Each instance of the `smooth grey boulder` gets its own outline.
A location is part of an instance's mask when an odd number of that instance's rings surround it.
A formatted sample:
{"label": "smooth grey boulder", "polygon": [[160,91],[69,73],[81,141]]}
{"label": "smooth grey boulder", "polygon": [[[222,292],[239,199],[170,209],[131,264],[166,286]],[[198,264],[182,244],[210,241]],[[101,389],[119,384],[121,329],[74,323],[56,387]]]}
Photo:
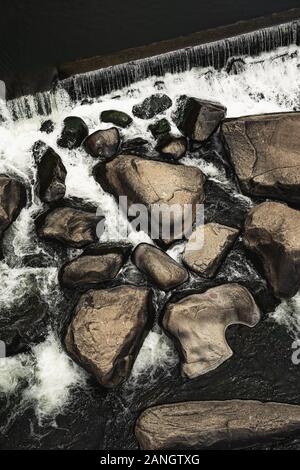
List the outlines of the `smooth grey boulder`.
{"label": "smooth grey boulder", "polygon": [[132,255],[132,261],[138,268],[141,271],[145,274],[162,290],[168,290],[174,288],[183,283],[188,279],[188,271],[174,260],[166,253],[153,245],[145,243],[140,243],[135,249]]}
{"label": "smooth grey boulder", "polygon": [[187,137],[201,142],[205,141],[215,132],[226,115],[226,108],[219,103],[190,97],[183,95],[177,101],[177,107],[173,115],[173,119],[179,130]]}
{"label": "smooth grey boulder", "polygon": [[147,330],[149,315],[151,296],[149,289],[133,286],[123,285],[111,289],[91,290],[81,296],[79,301],[75,308],[73,319],[69,326],[65,340],[67,350],[74,360],[95,376],[101,385],[109,388],[116,386],[129,376],[132,367],[136,356],[140,348]]}
{"label": "smooth grey boulder", "polygon": [[56,143],[61,147],[71,149],[77,148],[81,145],[83,141],[88,135],[88,128],[84,121],[79,117],[74,116],[70,116],[65,118],[63,122],[63,127],[61,135]]}
{"label": "smooth grey boulder", "polygon": [[129,127],[132,123],[133,121],[131,117],[127,114],[124,112],[116,110],[106,110],[101,113],[100,118],[101,122],[111,123],[118,127],[125,128]]}
{"label": "smooth grey boulder", "polygon": [[[152,239],[159,239],[168,245],[175,239],[182,239],[183,235],[189,231],[196,216],[197,204],[201,204],[205,199],[204,188],[205,177],[197,167],[170,164],[168,163],[150,160],[141,157],[129,155],[120,155],[105,165],[97,165],[94,170],[94,176],[104,189],[114,194],[116,198],[120,196],[127,196],[129,209],[134,204],[143,204],[151,214],[152,228],[157,229],[157,235]],[[190,209],[190,215],[183,211],[186,204]],[[161,220],[165,221],[162,227]],[[169,228],[171,233],[166,233]]]}
{"label": "smooth grey boulder", "polygon": [[222,126],[222,132],[229,150],[230,158],[235,170],[242,189],[246,194],[280,199],[284,201],[296,203],[300,203],[300,113],[284,113],[249,116],[226,120]]}
{"label": "smooth grey boulder", "polygon": [[68,262],[62,266],[59,275],[59,279],[62,286],[73,289],[80,288],[93,287],[100,283],[114,279],[128,258],[132,247],[130,244],[121,244],[106,243],[86,248],[80,256]]}
{"label": "smooth grey boulder", "polygon": [[245,222],[243,241],[247,249],[253,254],[269,283],[273,289],[275,296],[279,298],[286,298],[293,297],[298,291],[300,287],[300,211],[293,209],[282,203],[274,202],[265,202],[255,207],[249,212]]}
{"label": "smooth grey boulder", "polygon": [[185,137],[177,137],[170,135],[164,135],[159,138],[156,146],[156,150],[164,157],[173,159],[178,160],[183,157],[186,153],[187,149],[187,141]]}
{"label": "smooth grey boulder", "polygon": [[66,169],[59,155],[50,147],[42,142],[40,141],[35,143],[33,149],[33,153],[37,166],[37,193],[42,202],[51,202],[60,200],[64,197],[66,190],[65,182],[67,173]]}
{"label": "smooth grey boulder", "polygon": [[97,241],[97,236],[96,231],[97,225],[103,218],[92,213],[68,207],[60,207],[48,212],[36,221],[38,236],[41,238],[56,241],[75,248],[81,248]]}
{"label": "smooth grey boulder", "polygon": [[236,400],[226,401],[196,401],[155,406],[144,411],[137,420],[135,434],[141,448],[145,450],[174,449],[200,449],[217,448],[221,449],[242,448],[265,440],[283,437],[300,430],[300,406],[280,403],[263,403],[258,401]]}
{"label": "smooth grey boulder", "polygon": [[120,144],[120,135],[118,129],[113,127],[105,130],[100,130],[96,131],[88,136],[83,143],[84,148],[88,154],[95,158],[99,158],[105,161],[112,158],[117,154]]}
{"label": "smooth grey boulder", "polygon": [[191,270],[204,277],[210,278],[215,276],[217,271],[229,250],[233,245],[238,235],[239,231],[237,229],[216,223],[207,223],[196,228],[190,237],[183,253],[183,261]]}
{"label": "smooth grey boulder", "polygon": [[260,312],[250,292],[244,287],[238,284],[226,284],[208,289],[205,293],[189,295],[177,302],[167,304],[162,322],[164,328],[174,339],[182,358],[181,370],[183,375],[192,379],[215,369],[232,356],[233,352],[227,343],[225,336],[225,332],[228,326],[234,324],[243,324],[249,327],[253,327],[260,321]]}
{"label": "smooth grey boulder", "polygon": [[133,115],[141,119],[151,119],[155,116],[162,113],[172,106],[172,100],[166,95],[161,93],[157,93],[148,97],[142,102],[134,106],[132,110]]}

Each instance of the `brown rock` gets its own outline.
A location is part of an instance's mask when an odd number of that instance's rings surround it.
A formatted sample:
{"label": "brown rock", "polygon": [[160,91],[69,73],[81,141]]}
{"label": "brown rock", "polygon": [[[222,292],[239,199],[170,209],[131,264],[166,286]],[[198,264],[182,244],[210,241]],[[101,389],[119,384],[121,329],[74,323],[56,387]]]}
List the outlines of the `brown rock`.
{"label": "brown rock", "polygon": [[185,248],[183,256],[183,260],[190,269],[200,275],[209,278],[214,276],[224,258],[238,236],[239,231],[234,228],[215,223],[207,223],[209,224],[199,226],[192,234]]}
{"label": "brown rock", "polygon": [[88,136],[83,143],[84,148],[92,157],[96,158],[100,158],[104,160],[110,159],[116,155],[120,145],[120,137],[118,129],[113,127],[105,130],[100,130],[96,131]]}
{"label": "brown rock", "polygon": [[91,287],[98,284],[115,278],[128,257],[131,249],[131,245],[115,245],[108,243],[91,248],[89,246],[79,257],[65,264],[60,270],[59,277],[61,284],[65,287],[72,288]]}
{"label": "brown rock", "polygon": [[161,155],[166,157],[171,158],[178,160],[184,156],[186,152],[187,148],[187,141],[185,137],[176,137],[171,135],[161,136],[160,138],[156,147],[156,148]]}
{"label": "brown rock", "polygon": [[300,227],[300,212],[290,208],[284,204],[273,202],[266,202],[257,206],[250,211],[245,222],[245,231],[243,240],[245,245],[256,257],[267,279],[274,290],[274,294],[278,297],[291,297],[295,295],[300,287],[300,241],[299,237]]}
{"label": "brown rock", "polygon": [[68,330],[65,342],[67,350],[74,359],[83,367],[96,376],[100,384],[106,387],[112,387],[118,385],[121,381],[129,376],[134,361],[143,340],[148,320],[148,314],[150,298],[150,290],[143,288],[123,285],[112,289],[102,290],[91,290],[82,295],[75,309],[74,316]]}
{"label": "brown rock", "polygon": [[[0,243],[4,232],[18,216],[21,210],[26,204],[26,190],[23,184],[14,178],[2,174],[0,177]],[[0,248],[0,255],[1,253],[1,246]]]}
{"label": "brown rock", "polygon": [[167,254],[155,246],[145,243],[140,243],[133,252],[132,259],[134,264],[156,284],[161,290],[169,290],[185,282],[188,278],[188,274],[185,268],[181,266]]}
{"label": "brown rock", "polygon": [[174,337],[182,357],[182,374],[190,378],[194,378],[215,369],[234,354],[226,341],[225,332],[229,325],[239,323],[252,327],[256,325],[260,318],[260,312],[252,296],[246,288],[236,284],[227,284],[214,287],[201,294],[195,294],[187,296],[176,303],[171,303],[167,305],[163,319],[163,328]]}
{"label": "brown rock", "polygon": [[280,403],[264,403],[257,401],[230,400],[226,401],[198,401],[155,406],[144,411],[136,422],[135,433],[141,448],[147,450],[170,449],[177,449],[236,448],[240,448],[266,440],[284,436],[300,429],[300,406]]}
{"label": "brown rock", "polygon": [[96,228],[99,221],[103,218],[92,213],[67,207],[61,207],[48,212],[37,224],[37,230],[39,237],[59,242],[76,248],[80,248],[97,241]]}
{"label": "brown rock", "polygon": [[[177,165],[161,162],[148,160],[143,158],[130,155],[122,155],[104,165],[98,165],[95,170],[95,177],[105,189],[113,193],[116,197],[127,196],[129,208],[134,203],[145,205],[148,210],[152,212],[151,220],[155,226],[159,228],[159,238],[168,244],[175,239],[181,239],[185,231],[190,229],[196,215],[196,205],[202,203],[204,199],[204,184],[205,178],[201,171],[197,168],[189,166]],[[169,235],[162,232],[160,219],[153,211],[159,205],[164,222],[168,222],[168,213],[172,205],[171,224],[171,231]],[[185,203],[192,206],[192,218],[185,217],[183,212]],[[183,218],[185,222],[185,228],[182,222]],[[170,224],[166,224],[168,229]]]}
{"label": "brown rock", "polygon": [[300,202],[300,113],[282,113],[276,114],[249,116],[226,120],[221,127],[230,153],[230,157],[241,185],[242,191],[252,195],[278,198],[290,202]]}

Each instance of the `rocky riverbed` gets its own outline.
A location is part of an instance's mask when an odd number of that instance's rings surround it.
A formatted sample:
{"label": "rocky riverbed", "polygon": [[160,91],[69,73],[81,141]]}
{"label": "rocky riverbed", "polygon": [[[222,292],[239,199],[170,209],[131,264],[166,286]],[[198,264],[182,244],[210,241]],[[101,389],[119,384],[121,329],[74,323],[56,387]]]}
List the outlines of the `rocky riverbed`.
{"label": "rocky riverbed", "polygon": [[[12,121],[3,108],[3,122],[0,129],[0,232],[1,244],[0,339],[5,342],[7,358],[0,358],[1,448],[41,448],[102,449],[220,447],[296,448],[300,447],[299,392],[300,369],[293,357],[293,344],[300,331],[298,290],[300,286],[299,226],[299,84],[293,81],[299,74],[300,58],[296,47],[241,60],[238,68],[200,70],[139,83],[135,88],[72,107],[66,94],[61,96],[61,108],[46,119],[39,116],[25,121]],[[148,214],[156,203],[192,207],[189,234],[185,234],[180,212],[174,212],[169,237],[162,233],[161,220],[156,221],[159,229],[154,239],[148,230],[136,230],[133,219],[118,211],[118,197],[126,195],[129,209],[141,203]],[[197,205],[204,204],[204,226],[195,227]],[[226,420],[230,431],[221,433]],[[267,81],[276,77],[273,88]],[[170,420],[177,425],[170,430]],[[204,436],[209,428],[210,440]]]}

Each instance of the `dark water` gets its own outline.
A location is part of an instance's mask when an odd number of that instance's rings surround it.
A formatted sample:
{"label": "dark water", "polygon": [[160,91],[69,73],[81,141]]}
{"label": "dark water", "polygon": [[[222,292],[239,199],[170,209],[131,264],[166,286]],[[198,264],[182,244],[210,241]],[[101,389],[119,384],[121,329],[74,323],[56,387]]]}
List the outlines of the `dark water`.
{"label": "dark water", "polygon": [[166,39],[173,38],[214,27],[290,9],[299,6],[299,0],[253,0],[177,0],[59,0],[25,0],[2,0],[0,20],[0,78],[43,66],[54,65],[84,57],[111,53],[126,48],[139,46]]}

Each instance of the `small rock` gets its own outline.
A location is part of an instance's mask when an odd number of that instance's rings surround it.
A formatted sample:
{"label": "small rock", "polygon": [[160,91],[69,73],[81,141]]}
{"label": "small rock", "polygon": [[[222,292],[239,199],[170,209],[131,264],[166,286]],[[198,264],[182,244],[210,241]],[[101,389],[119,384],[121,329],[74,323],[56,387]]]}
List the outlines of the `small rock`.
{"label": "small rock", "polygon": [[129,256],[131,249],[131,245],[127,244],[119,244],[105,243],[93,247],[89,247],[77,258],[65,264],[61,269],[59,275],[60,282],[62,286],[70,288],[92,287],[98,284],[115,278]]}
{"label": "small rock", "polygon": [[123,128],[129,127],[132,123],[133,121],[131,117],[127,114],[124,112],[119,111],[115,110],[106,110],[101,113],[100,119],[102,122],[115,124],[113,125]]}
{"label": "small rock", "polygon": [[156,149],[162,156],[178,160],[184,156],[186,152],[187,148],[187,142],[185,137],[177,137],[170,135],[166,135],[160,137],[156,146]]}
{"label": "small rock", "polygon": [[136,138],[127,140],[123,142],[122,146],[122,150],[126,151],[125,152],[134,150],[135,151],[140,151],[138,150],[145,151],[145,147],[149,145],[148,141],[139,137]]}
{"label": "small rock", "polygon": [[48,134],[52,133],[54,130],[54,125],[53,121],[49,119],[49,120],[44,121],[41,125],[40,130],[42,132],[44,132]]}
{"label": "small rock", "polygon": [[233,57],[229,59],[226,65],[226,72],[230,75],[236,75],[245,71],[245,68],[246,64],[244,60],[240,58],[237,58]]}
{"label": "small rock", "polygon": [[36,223],[38,236],[42,238],[59,242],[75,248],[81,248],[97,241],[96,227],[98,223],[103,217],[88,212],[67,207],[61,207],[50,211],[38,219]]}
{"label": "small rock", "polygon": [[272,288],[276,297],[280,298],[293,297],[298,291],[300,287],[300,241],[299,237],[300,229],[300,211],[289,208],[287,205],[275,202],[265,202],[253,208],[249,213],[246,220],[243,240],[246,247],[252,253]]}
{"label": "small rock", "polygon": [[180,131],[187,137],[201,142],[205,141],[216,131],[226,114],[226,108],[220,104],[183,95],[177,100],[177,108],[173,115],[173,119]]}
{"label": "small rock", "polygon": [[140,243],[135,249],[132,256],[132,260],[139,270],[145,274],[162,290],[169,290],[185,282],[188,278],[188,274],[185,268],[172,259],[167,253],[152,245],[145,243]]}
{"label": "small rock", "polygon": [[171,127],[167,119],[163,118],[164,119],[159,120],[154,123],[149,125],[148,128],[152,134],[154,138],[157,138],[162,135],[165,134],[169,133],[171,129]]}
{"label": "small rock", "polygon": [[63,127],[61,135],[57,142],[59,146],[70,149],[77,148],[81,145],[83,141],[88,135],[88,128],[84,121],[80,117],[70,116],[64,119]]}
{"label": "small rock", "polygon": [[135,433],[141,449],[148,450],[171,449],[195,449],[195,450],[212,448],[231,449],[244,447],[264,441],[291,435],[300,429],[300,406],[280,403],[239,400],[230,400],[226,401],[196,401],[159,405],[145,410],[136,422]]}
{"label": "small rock", "polygon": [[172,101],[167,95],[158,93],[146,98],[142,103],[138,104],[133,107],[132,112],[135,116],[141,119],[151,119],[155,116],[162,113],[172,106]]}
{"label": "small rock", "polygon": [[128,377],[147,330],[148,319],[150,304],[150,289],[124,285],[110,289],[91,290],[82,295],[75,309],[73,319],[69,327],[65,341],[67,350],[72,357],[83,367],[94,375],[100,384],[106,387],[114,387]]}
{"label": "small rock", "polygon": [[202,276],[210,278],[214,277],[221,263],[237,238],[239,232],[237,229],[215,223],[209,223],[204,225],[197,227],[189,239],[184,251],[183,258],[184,263],[193,271]]}
{"label": "small rock", "polygon": [[100,130],[96,131],[88,136],[85,140],[83,144],[84,148],[88,154],[95,158],[100,158],[104,160],[108,160],[112,158],[117,154],[120,144],[120,137],[118,129],[113,127],[105,130]]}
{"label": "small rock", "polygon": [[260,321],[260,312],[252,296],[246,288],[234,283],[214,287],[201,294],[195,294],[187,296],[176,303],[168,303],[163,318],[163,327],[173,337],[182,357],[182,374],[190,379],[195,378],[217,368],[225,361],[231,357],[233,353],[225,338],[225,333],[228,326],[232,324],[242,324],[253,327]]}

